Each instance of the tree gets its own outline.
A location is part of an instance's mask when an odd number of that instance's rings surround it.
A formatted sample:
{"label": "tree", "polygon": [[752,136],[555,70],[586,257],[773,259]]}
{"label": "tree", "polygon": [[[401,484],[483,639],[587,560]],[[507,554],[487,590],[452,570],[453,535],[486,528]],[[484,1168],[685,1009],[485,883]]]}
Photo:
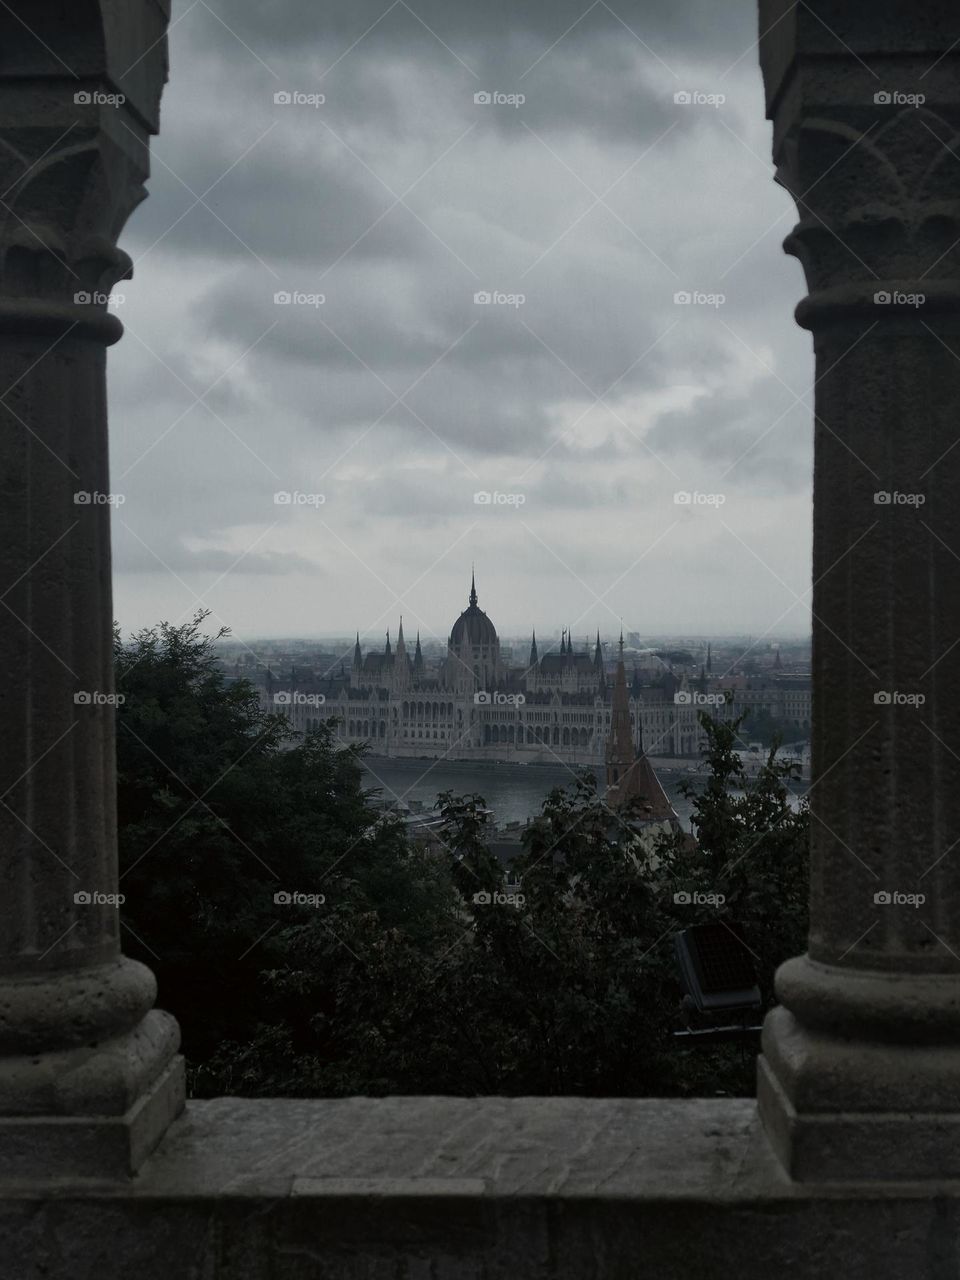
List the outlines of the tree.
{"label": "tree", "polygon": [[[681,992],[670,936],[691,923],[718,917],[740,926],[769,1001],[775,965],[802,949],[806,907],[806,813],[788,804],[785,770],[771,755],[756,779],[746,779],[734,745],[739,727],[700,717],[708,739],[709,779],[693,800],[697,839],[665,837],[651,856],[637,839],[636,812],[611,812],[589,777],[551,793],[508,869],[494,856],[490,817],[480,796],[442,795],[438,802],[443,822],[439,843],[429,849],[411,841],[400,822],[375,810],[362,785],[361,753],[338,745],[327,727],[297,738],[282,717],[265,714],[251,686],[221,673],[202,613],[180,628],[162,624],[116,644],[117,684],[125,699],[118,712],[119,839],[127,950],[146,959],[159,976],[160,1002],[180,1020],[194,1092],[311,1096],[393,1093],[651,1095],[751,1091],[752,1066],[730,1046],[694,1051],[676,1048]],[[723,894],[720,907],[691,906],[676,897],[679,889]]]}
{"label": "tree", "polygon": [[757,741],[767,747],[784,741],[797,742],[808,740],[810,735],[809,726],[804,726],[797,720],[792,721],[775,717],[765,708],[747,710],[741,718],[742,728],[742,737],[747,740]]}
{"label": "tree", "polygon": [[808,916],[808,808],[805,798],[791,806],[788,784],[796,766],[776,759],[779,742],[776,738],[755,778],[747,778],[737,747],[742,720],[724,723],[701,712],[698,718],[707,737],[706,760],[709,772],[703,788],[684,781],[680,790],[694,800],[692,821],[697,840],[696,849],[682,850],[674,842],[663,849],[664,867],[681,889],[723,896],[722,905],[687,914],[688,923],[715,917],[739,923],[755,961],[765,1004],[773,1003],[773,973],[783,960],[804,950]]}
{"label": "tree", "polygon": [[[338,750],[326,726],[293,745],[286,720],[261,711],[255,690],[246,682],[229,683],[218,668],[213,638],[202,635],[203,612],[180,628],[164,624],[138,633],[128,644],[115,640],[116,682],[124,700],[117,713],[119,855],[127,950],[148,962],[157,974],[161,1001],[179,1019],[190,1063],[208,1062],[224,1040],[247,1040],[261,1020],[283,1027],[295,1049],[316,1043],[309,1019],[322,1020],[334,1008],[344,945],[338,940],[347,926],[372,914],[381,930],[400,928],[419,941],[432,937],[432,922],[453,894],[434,864],[409,845],[399,824],[379,818],[363,790],[359,750]],[[308,1017],[295,982],[275,982],[270,974],[299,947],[316,958]]]}

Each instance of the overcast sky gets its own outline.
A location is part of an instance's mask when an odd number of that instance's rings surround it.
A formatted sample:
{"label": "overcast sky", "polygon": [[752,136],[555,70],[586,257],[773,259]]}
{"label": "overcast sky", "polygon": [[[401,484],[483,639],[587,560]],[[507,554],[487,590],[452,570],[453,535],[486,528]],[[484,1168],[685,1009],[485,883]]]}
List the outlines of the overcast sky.
{"label": "overcast sky", "polygon": [[130,220],[122,242],[137,264],[116,308],[127,334],[110,359],[112,489],[126,498],[114,515],[115,611],[124,629],[186,618],[202,603],[239,637],[361,632],[373,643],[403,612],[406,630],[444,637],[465,602],[474,560],[481,603],[503,633],[631,629],[640,632],[806,634],[809,625],[812,350],[791,314],[804,289],[799,265],[780,249],[796,213],[773,179],[756,48],[755,5],[701,0],[627,0],[616,6],[559,0],[395,0],[175,0],[170,73],[147,199]]}

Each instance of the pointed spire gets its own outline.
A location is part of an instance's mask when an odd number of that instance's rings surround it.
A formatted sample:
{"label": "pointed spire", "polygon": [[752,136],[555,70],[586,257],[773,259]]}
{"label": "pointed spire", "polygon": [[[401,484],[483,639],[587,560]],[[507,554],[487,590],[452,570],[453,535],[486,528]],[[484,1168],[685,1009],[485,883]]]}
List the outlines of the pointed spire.
{"label": "pointed spire", "polygon": [[389,633],[389,629],[387,629],[386,636],[386,645],[384,653],[384,656],[391,656],[392,652]]}
{"label": "pointed spire", "polygon": [[532,639],[529,662],[528,666],[533,667],[539,664],[538,649],[534,630],[532,633]]}
{"label": "pointed spire", "polygon": [[359,639],[359,631],[357,633],[353,659],[354,666],[360,666],[362,663],[362,654]]}
{"label": "pointed spire", "polygon": [[471,589],[469,597],[469,605],[476,608],[478,599],[475,585],[475,571],[472,565],[471,580]]}
{"label": "pointed spire", "polygon": [[[628,770],[636,755],[630,721],[629,699],[621,640],[620,653],[618,659],[611,703],[611,726],[607,742],[606,753],[608,774],[614,766],[618,775]],[[608,777],[608,783],[619,779]]]}
{"label": "pointed spire", "polygon": [[603,656],[599,630],[598,628],[596,639],[596,643],[594,657],[594,667],[598,672],[603,670]]}
{"label": "pointed spire", "polygon": [[619,808],[633,801],[637,802],[636,815],[641,822],[666,822],[672,825],[677,821],[673,808],[643,749],[641,700],[638,696],[634,702],[635,729],[631,724],[630,703],[622,652],[623,642],[621,635],[615,682],[611,698],[611,724],[606,746],[607,804]]}
{"label": "pointed spire", "polygon": [[423,667],[423,657],[421,648],[419,630],[417,630],[416,643],[414,661],[414,669],[417,671],[422,671]]}
{"label": "pointed spire", "polygon": [[401,615],[396,651],[396,656],[401,667],[408,661],[406,653],[404,638],[403,633],[402,617]]}

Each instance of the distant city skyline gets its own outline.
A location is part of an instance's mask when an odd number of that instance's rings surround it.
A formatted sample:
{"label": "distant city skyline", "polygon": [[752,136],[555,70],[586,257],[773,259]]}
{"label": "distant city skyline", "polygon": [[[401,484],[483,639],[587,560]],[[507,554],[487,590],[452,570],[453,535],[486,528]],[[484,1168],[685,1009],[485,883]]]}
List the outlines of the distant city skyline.
{"label": "distant city skyline", "polygon": [[[467,601],[450,626],[446,645],[422,646],[421,637],[399,624],[392,640],[388,631],[379,643],[334,641],[332,653],[307,642],[236,646],[221,655],[226,676],[247,678],[257,690],[262,709],[283,713],[297,733],[327,725],[341,745],[368,744],[374,755],[551,763],[606,765],[608,802],[616,807],[637,791],[652,819],[675,822],[675,815],[644,756],[644,742],[661,757],[696,757],[709,741],[697,713],[703,708],[725,720],[742,711],[765,714],[801,733],[809,730],[811,715],[809,667],[806,661],[782,663],[780,648],[768,645],[747,664],[742,645],[693,641],[687,649],[669,641],[662,647],[627,651],[622,631],[606,648],[598,631],[591,644],[575,646],[566,630],[557,644],[532,630],[529,641],[504,645],[493,618],[482,608],[473,573]],[[748,672],[765,671],[758,685]]]}
{"label": "distant city skyline", "polygon": [[[245,634],[231,632],[230,638],[239,643],[260,640],[270,643],[282,642],[309,643],[341,640],[353,645],[356,633],[355,628],[299,633],[289,632],[272,634],[264,631]],[[757,640],[751,633],[698,632],[694,633],[667,632],[662,634],[644,633],[641,641],[642,645],[678,642],[705,644],[710,640],[731,643]],[[766,636],[757,649],[758,653],[765,652],[768,646],[787,645],[793,646],[810,645],[810,635],[785,635]],[[503,643],[530,643],[530,629],[514,631],[508,626],[501,630]],[[544,625],[535,627],[537,637],[559,643],[562,630]],[[573,631],[574,646],[592,647],[597,633]],[[361,629],[359,633],[361,643],[380,644],[386,631],[366,632]],[[428,634],[421,632],[423,646],[430,644],[445,645],[447,638],[435,630]],[[619,633],[606,633],[600,628],[601,642],[605,645],[616,645]],[[390,628],[391,638],[396,629]]]}

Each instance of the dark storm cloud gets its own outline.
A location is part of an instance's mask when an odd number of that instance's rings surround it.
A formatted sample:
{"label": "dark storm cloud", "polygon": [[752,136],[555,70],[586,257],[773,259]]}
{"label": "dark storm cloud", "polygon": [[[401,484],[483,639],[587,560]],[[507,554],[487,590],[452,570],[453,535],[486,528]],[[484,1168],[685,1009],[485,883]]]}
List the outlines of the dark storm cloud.
{"label": "dark storm cloud", "polygon": [[[318,271],[352,247],[361,230],[376,225],[351,251],[359,257],[394,258],[422,254],[428,234],[410,218],[379,219],[394,201],[388,192],[323,136],[309,158],[284,150],[282,140],[268,135],[258,143],[270,122],[250,138],[205,138],[200,146],[168,143],[157,148],[167,161],[169,180],[151,184],[159,198],[150,201],[132,228],[130,253],[136,259],[162,246],[206,256],[223,256],[264,265],[264,275],[284,270],[287,260],[310,260]],[[252,148],[237,167],[230,168],[248,148]]]}
{"label": "dark storm cloud", "polygon": [[[607,190],[648,149],[673,132],[676,140],[707,127],[704,112],[676,106],[671,94],[691,81],[652,59],[606,15],[603,40],[561,46],[531,72],[522,108],[474,103],[477,82],[436,43],[398,58],[394,36],[383,49],[364,40],[325,80],[316,70],[317,46],[291,45],[274,70],[255,60],[217,24],[215,51],[202,56],[188,88],[189,98],[178,112],[168,112],[161,139],[154,145],[154,174],[171,180],[152,184],[156,197],[137,216],[131,229],[135,257],[160,241],[173,248],[239,258],[253,254],[267,263],[307,257],[322,270],[348,250],[359,256],[417,258],[438,247],[430,238],[435,204],[444,202],[442,179],[450,164],[433,170],[452,149],[452,165],[462,158],[458,140],[473,132],[475,143],[494,132],[508,152],[525,147],[545,176],[560,174],[568,162],[556,148],[558,133],[603,139],[606,149],[620,143],[628,149],[595,187],[572,169],[567,177],[573,209]],[[478,209],[490,219],[489,201],[522,225],[522,209],[511,209],[510,176],[491,167],[487,202],[478,197]],[[278,87],[317,94],[321,78],[327,101],[319,108],[275,105]],[[517,92],[498,57],[493,78],[482,81],[490,91]],[[208,29],[214,20],[202,8],[187,12],[190,36]],[[416,186],[396,215],[378,221],[399,196]],[[394,141],[399,169],[389,151]]]}
{"label": "dark storm cloud", "polygon": [[456,52],[481,45],[490,59],[503,55],[508,45],[517,44],[535,58],[564,38],[580,45],[597,37],[623,41],[634,40],[627,27],[658,51],[688,48],[702,52],[729,51],[736,56],[756,39],[756,15],[750,6],[722,4],[714,0],[627,0],[610,6],[601,0],[493,0],[418,0],[409,4],[402,0],[345,0],[319,5],[313,0],[276,0],[267,7],[256,0],[204,0],[204,5],[221,19],[204,26],[201,38],[218,44],[223,38],[222,22],[261,56],[320,42],[348,45],[368,32],[368,40],[380,29],[393,41],[405,39],[418,44],[431,40],[442,40]]}

